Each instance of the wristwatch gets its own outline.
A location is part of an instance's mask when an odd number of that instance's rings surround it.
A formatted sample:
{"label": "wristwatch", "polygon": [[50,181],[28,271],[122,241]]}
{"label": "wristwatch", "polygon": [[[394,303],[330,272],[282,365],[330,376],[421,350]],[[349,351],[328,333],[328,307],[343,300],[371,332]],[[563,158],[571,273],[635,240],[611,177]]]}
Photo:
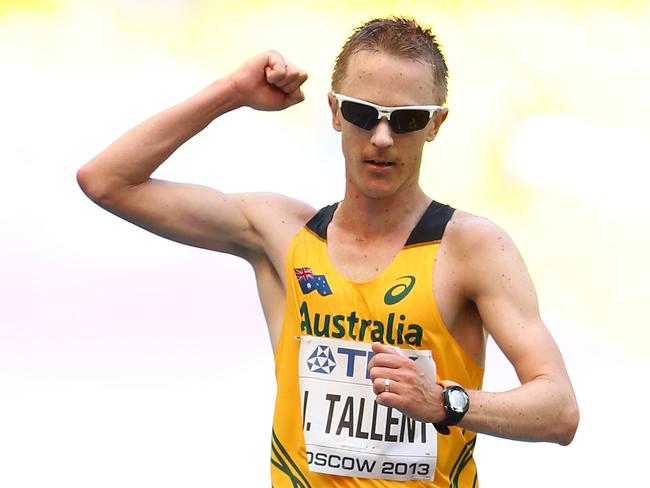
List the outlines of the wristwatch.
{"label": "wristwatch", "polygon": [[443,393],[443,405],[447,416],[443,421],[433,424],[437,431],[443,435],[447,435],[451,432],[448,427],[456,425],[460,422],[469,409],[469,397],[466,391],[460,386],[455,385],[444,388]]}

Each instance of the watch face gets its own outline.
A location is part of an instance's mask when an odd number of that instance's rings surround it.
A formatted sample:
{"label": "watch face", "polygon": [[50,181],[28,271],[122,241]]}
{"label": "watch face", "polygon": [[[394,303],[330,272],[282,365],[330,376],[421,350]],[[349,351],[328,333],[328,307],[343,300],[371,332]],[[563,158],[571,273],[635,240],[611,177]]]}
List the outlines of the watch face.
{"label": "watch face", "polygon": [[460,413],[464,412],[467,406],[468,402],[468,398],[465,392],[459,389],[453,389],[448,392],[449,405],[453,411]]}

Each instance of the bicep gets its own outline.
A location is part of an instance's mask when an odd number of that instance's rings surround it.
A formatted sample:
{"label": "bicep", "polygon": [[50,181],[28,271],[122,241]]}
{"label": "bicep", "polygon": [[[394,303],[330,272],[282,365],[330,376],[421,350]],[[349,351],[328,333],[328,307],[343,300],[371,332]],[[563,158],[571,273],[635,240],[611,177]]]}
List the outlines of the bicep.
{"label": "bicep", "polygon": [[96,203],[122,218],[151,232],[174,241],[197,247],[234,254],[246,258],[263,249],[262,237],[251,224],[246,212],[246,208],[252,195],[229,195],[205,186],[171,182],[151,178],[147,183],[123,189],[104,200]]}
{"label": "bicep", "polygon": [[495,226],[484,230],[479,243],[475,248],[475,255],[471,260],[467,280],[471,296],[477,307],[485,328],[514,367],[521,382],[524,383],[538,377],[556,377],[563,374],[564,368],[562,359],[556,344],[542,321],[540,316],[537,296],[530,276],[521,256],[512,241],[504,231]]}

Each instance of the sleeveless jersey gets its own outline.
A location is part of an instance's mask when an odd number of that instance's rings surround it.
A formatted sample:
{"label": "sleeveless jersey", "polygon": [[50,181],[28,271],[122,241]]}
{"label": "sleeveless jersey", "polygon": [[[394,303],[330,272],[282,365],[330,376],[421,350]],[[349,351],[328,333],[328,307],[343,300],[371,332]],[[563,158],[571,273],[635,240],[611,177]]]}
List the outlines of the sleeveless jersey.
{"label": "sleeveless jersey", "polygon": [[[482,386],[483,369],[467,356],[445,326],[434,299],[433,288],[433,270],[436,256],[445,227],[455,210],[450,207],[433,201],[393,260],[376,278],[364,283],[353,282],[341,275],[329,260],[327,250],[327,229],[338,204],[322,208],[296,235],[289,246],[286,264],[286,298],[284,322],[275,355],[277,390],[272,436],[271,468],[273,488],[358,487],[460,487],[478,487],[476,467],[472,456],[477,434],[452,426],[450,435],[431,434],[427,442],[437,443],[437,461],[428,480],[410,479],[406,481],[327,474],[312,469],[317,448],[306,447],[304,411],[307,399],[301,393],[299,385],[299,357],[302,338],[317,344],[319,340],[331,339],[370,343],[376,341],[406,349],[430,350],[436,367],[437,380],[444,379],[456,382],[467,389],[478,390]],[[330,354],[331,363],[325,356],[318,371],[326,374],[334,368],[346,368]],[[365,432],[351,425],[358,417],[348,415],[343,433]],[[399,463],[389,464],[384,469],[416,469]],[[328,419],[328,426],[334,430],[337,420]],[[390,426],[397,435],[400,426]],[[328,416],[326,407],[319,415]],[[310,358],[313,367],[316,351]],[[357,366],[368,364],[358,359]],[[335,403],[330,402],[330,417]]]}

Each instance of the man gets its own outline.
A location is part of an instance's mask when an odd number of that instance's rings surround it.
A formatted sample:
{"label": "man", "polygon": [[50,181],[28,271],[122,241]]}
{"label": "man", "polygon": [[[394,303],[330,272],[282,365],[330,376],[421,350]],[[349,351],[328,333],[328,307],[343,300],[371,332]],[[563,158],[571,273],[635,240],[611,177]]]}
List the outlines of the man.
{"label": "man", "polygon": [[[477,432],[514,439],[569,444],[579,423],[577,405],[559,350],[540,319],[535,291],[521,257],[506,233],[489,221],[432,201],[420,188],[418,181],[423,145],[434,139],[446,117],[446,63],[431,32],[409,19],[392,18],[369,21],[354,32],[337,58],[329,101],[334,129],[341,133],[346,172],[345,199],[317,212],[305,203],[274,194],[224,194],[212,189],[151,179],[151,173],[181,145],[219,116],[244,105],[260,110],[282,110],[304,100],[300,87],[308,75],[274,51],[259,55],[189,99],[149,119],[128,132],[78,171],[78,180],[85,193],[104,208],[152,232],[182,243],[241,256],[253,266],[275,356],[278,386],[272,448],[273,487],[358,486],[477,486],[477,476],[472,454]],[[486,336],[490,333],[518,373],[522,386],[504,393],[481,392]]]}

